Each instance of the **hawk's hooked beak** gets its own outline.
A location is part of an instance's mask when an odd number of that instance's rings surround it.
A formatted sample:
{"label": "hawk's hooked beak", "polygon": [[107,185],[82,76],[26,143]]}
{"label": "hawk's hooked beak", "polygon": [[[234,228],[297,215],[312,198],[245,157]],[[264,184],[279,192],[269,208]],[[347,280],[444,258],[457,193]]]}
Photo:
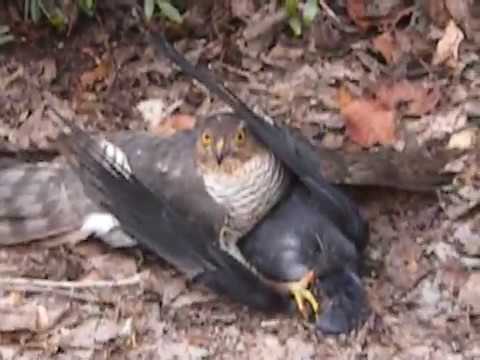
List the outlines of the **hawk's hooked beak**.
{"label": "hawk's hooked beak", "polygon": [[217,162],[217,163],[219,166],[222,162],[224,158],[224,151],[225,143],[223,138],[221,139],[219,139],[219,140],[216,144],[214,151]]}

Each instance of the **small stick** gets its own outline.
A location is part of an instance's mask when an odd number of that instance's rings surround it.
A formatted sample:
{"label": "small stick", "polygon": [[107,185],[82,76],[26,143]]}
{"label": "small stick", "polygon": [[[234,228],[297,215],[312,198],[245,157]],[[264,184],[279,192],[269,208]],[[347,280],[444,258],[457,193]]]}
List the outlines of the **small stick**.
{"label": "small stick", "polygon": [[50,293],[90,302],[96,302],[113,303],[113,300],[99,294],[89,294],[88,291],[119,288],[124,288],[136,285],[141,286],[145,277],[145,273],[138,273],[134,275],[120,280],[93,280],[71,281],[59,281],[17,277],[0,278],[0,289],[10,291],[19,291],[39,293]]}

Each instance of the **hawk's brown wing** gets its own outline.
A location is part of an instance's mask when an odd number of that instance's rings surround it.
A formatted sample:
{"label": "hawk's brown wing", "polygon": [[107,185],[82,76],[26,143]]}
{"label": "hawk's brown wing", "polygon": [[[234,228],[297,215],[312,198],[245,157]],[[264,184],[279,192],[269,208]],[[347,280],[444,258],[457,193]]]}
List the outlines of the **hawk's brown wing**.
{"label": "hawk's brown wing", "polygon": [[278,293],[262,282],[251,272],[229,255],[216,246],[213,236],[217,236],[211,226],[192,219],[182,210],[177,208],[162,191],[154,193],[131,173],[125,173],[123,168],[111,160],[92,138],[72,124],[68,124],[73,134],[65,140],[65,148],[79,164],[75,169],[85,185],[101,205],[117,217],[125,230],[140,243],[185,273],[191,275],[214,290],[244,304],[266,311],[283,311],[291,305],[290,299]]}
{"label": "hawk's brown wing", "polygon": [[[0,245],[11,245],[63,234],[70,231],[79,230],[86,222],[91,214],[106,212],[102,208],[95,205],[94,195],[86,193],[80,181],[68,163],[61,159],[54,162],[25,163],[13,160],[0,163]],[[127,157],[132,170],[154,192],[161,192],[187,216],[210,226],[218,232],[224,220],[224,210],[214,202],[205,190],[202,179],[196,171],[193,160],[194,143],[196,136],[195,130],[178,133],[170,137],[159,137],[143,131],[123,131],[109,135],[108,140],[121,149]],[[114,247],[130,245],[131,240],[119,232],[102,234],[96,233]],[[99,217],[93,227],[102,228]],[[85,233],[86,238],[93,229],[90,224]],[[112,221],[107,217],[104,221]]]}
{"label": "hawk's brown wing", "polygon": [[33,240],[56,236],[78,229],[82,224],[82,218],[85,213],[95,207],[84,194],[82,186],[71,169],[66,164],[56,163],[35,163],[35,164],[11,162],[0,169],[0,245],[6,245],[23,243]]}
{"label": "hawk's brown wing", "polygon": [[194,152],[198,129],[180,131],[168,137],[162,137],[145,132],[122,132],[106,137],[114,144],[118,146],[126,155],[133,173],[147,186],[155,193],[160,193],[168,199],[178,209],[186,216],[205,225],[209,225],[218,233],[223,224],[226,213],[223,207],[216,203],[206,191],[203,180],[197,170],[194,160]]}

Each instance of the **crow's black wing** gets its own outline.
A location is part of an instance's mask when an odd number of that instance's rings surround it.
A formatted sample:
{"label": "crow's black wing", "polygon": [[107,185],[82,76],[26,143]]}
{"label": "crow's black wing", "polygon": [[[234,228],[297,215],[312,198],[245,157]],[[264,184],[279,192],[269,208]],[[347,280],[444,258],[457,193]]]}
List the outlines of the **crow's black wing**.
{"label": "crow's black wing", "polygon": [[368,232],[366,223],[361,216],[359,210],[354,202],[336,187],[326,181],[321,173],[322,161],[317,151],[299,132],[287,127],[278,126],[258,115],[214,77],[210,71],[194,66],[167,41],[163,33],[150,33],[152,46],[160,53],[164,55],[174,63],[185,73],[202,84],[210,91],[231,107],[235,112],[245,120],[253,133],[270,148],[273,153],[287,165],[314,194],[322,204],[326,211],[326,215],[344,231],[351,238],[364,238]]}
{"label": "crow's black wing", "polygon": [[72,134],[62,140],[62,150],[77,171],[84,185],[96,202],[114,215],[120,223],[122,228],[142,245],[183,272],[194,276],[194,280],[202,283],[219,293],[243,304],[265,311],[284,311],[292,305],[289,298],[278,293],[259,279],[251,272],[229,255],[216,246],[211,236],[201,224],[190,221],[169,204],[162,194],[154,193],[131,174],[107,156],[97,142],[82,130],[70,122],[62,119]]}

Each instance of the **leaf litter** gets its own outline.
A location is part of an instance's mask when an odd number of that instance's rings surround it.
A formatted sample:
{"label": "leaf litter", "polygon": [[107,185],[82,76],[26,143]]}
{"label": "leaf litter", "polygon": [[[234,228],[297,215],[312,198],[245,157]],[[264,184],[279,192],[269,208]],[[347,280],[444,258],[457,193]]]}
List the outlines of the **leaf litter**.
{"label": "leaf litter", "polygon": [[[266,317],[193,288],[175,271],[154,259],[139,260],[137,252],[112,250],[92,240],[46,248],[41,242],[0,248],[0,310],[3,314],[0,332],[0,357],[7,359],[65,358],[96,359],[106,355],[110,358],[236,358],[281,359],[316,358],[471,359],[479,357],[480,243],[478,232],[479,185],[478,129],[480,114],[474,107],[480,102],[479,17],[473,1],[426,1],[415,7],[410,0],[323,2],[318,17],[299,39],[284,31],[286,17],[274,3],[259,4],[249,0],[231,2],[200,2],[190,6],[186,25],[205,37],[201,40],[189,36],[178,45],[195,62],[209,61],[214,71],[248,103],[301,130],[314,144],[346,153],[342,159],[323,149],[327,175],[336,183],[378,184],[373,190],[363,188],[352,191],[371,223],[371,241],[367,249],[365,282],[375,313],[360,332],[334,339],[317,336],[297,318]],[[223,106],[185,78],[173,76],[177,72],[161,59],[157,59],[129,29],[134,18],[115,7],[111,20],[102,25],[89,21],[80,35],[74,30],[61,46],[47,33],[39,33],[49,46],[14,44],[0,55],[0,133],[8,149],[36,151],[53,149],[57,131],[43,111],[48,97],[62,98],[84,127],[97,131],[146,128],[162,137],[195,125],[196,118]],[[414,189],[416,184],[426,184],[443,169],[454,177],[436,195],[385,189],[378,185]],[[392,172],[384,163],[397,164]],[[394,181],[385,179],[395,173],[399,174]],[[447,160],[440,159],[440,153],[448,153]]]}

